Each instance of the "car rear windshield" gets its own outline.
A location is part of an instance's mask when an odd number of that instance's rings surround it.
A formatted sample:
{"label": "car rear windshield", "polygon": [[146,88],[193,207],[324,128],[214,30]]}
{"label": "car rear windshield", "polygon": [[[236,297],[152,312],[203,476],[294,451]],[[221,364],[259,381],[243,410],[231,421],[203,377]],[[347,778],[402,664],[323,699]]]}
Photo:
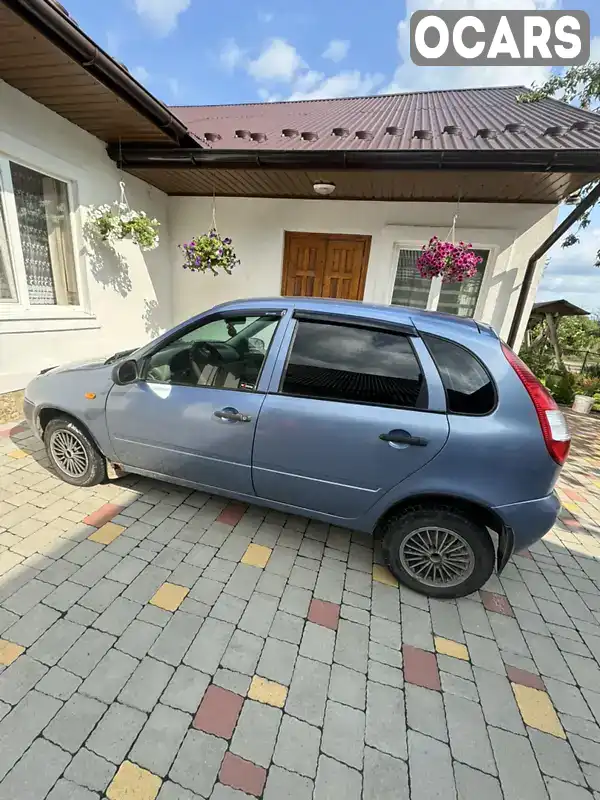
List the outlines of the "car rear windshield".
{"label": "car rear windshield", "polygon": [[468,415],[485,415],[493,411],[496,404],[496,392],[492,378],[477,357],[465,348],[447,340],[432,336],[423,337],[439,370],[446,393],[447,407],[448,413]]}

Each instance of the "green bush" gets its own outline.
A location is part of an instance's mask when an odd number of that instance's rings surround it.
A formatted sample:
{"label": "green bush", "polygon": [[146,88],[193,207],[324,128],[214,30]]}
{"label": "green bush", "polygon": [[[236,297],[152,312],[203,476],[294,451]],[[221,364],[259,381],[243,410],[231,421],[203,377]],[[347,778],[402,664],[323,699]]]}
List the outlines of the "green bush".
{"label": "green bush", "polygon": [[573,402],[576,392],[577,380],[577,376],[571,373],[566,373],[562,374],[549,374],[546,378],[545,383],[546,387],[558,404],[570,406]]}

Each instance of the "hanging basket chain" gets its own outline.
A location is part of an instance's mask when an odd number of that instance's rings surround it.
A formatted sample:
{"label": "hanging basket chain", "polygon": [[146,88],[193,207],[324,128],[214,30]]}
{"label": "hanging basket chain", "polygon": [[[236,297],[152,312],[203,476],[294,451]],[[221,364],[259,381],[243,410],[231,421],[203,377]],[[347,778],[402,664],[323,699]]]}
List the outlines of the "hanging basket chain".
{"label": "hanging basket chain", "polygon": [[422,251],[417,260],[417,269],[421,277],[428,279],[441,277],[443,283],[459,283],[476,275],[478,265],[484,260],[472,250],[472,244],[461,241],[455,244],[456,226],[460,209],[460,195],[459,195],[451,226],[443,242],[437,236],[433,236],[426,245],[422,246]]}
{"label": "hanging basket chain", "polygon": [[193,238],[189,241],[179,245],[184,255],[183,268],[193,272],[211,273],[216,276],[223,272],[230,275],[233,268],[241,263],[235,252],[231,239],[227,237],[222,238],[218,232],[216,217],[216,198],[213,190],[212,207],[212,223],[209,232]]}
{"label": "hanging basket chain", "polygon": [[131,208],[127,198],[124,179],[119,182],[120,193],[119,200],[111,204],[90,207],[88,214],[89,231],[113,247],[118,241],[129,238],[143,250],[152,250],[158,247],[159,241],[158,229],[160,224],[157,219],[148,217],[144,211],[136,211]]}

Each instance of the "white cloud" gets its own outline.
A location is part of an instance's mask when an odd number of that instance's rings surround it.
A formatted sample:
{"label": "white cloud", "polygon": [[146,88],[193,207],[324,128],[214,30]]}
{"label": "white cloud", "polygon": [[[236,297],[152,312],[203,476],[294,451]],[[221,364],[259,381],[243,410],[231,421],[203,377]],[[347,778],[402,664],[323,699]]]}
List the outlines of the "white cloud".
{"label": "white cloud", "polygon": [[[471,11],[486,10],[491,7],[489,0],[406,0],[406,17],[399,22],[397,29],[397,44],[402,63],[397,67],[393,79],[384,91],[389,92],[416,91],[432,89],[463,88],[499,85],[529,85],[533,82],[543,82],[550,74],[550,67],[513,66],[505,67],[490,66],[482,67],[443,67],[437,66],[417,67],[410,59],[410,15],[419,10],[466,10]],[[549,10],[560,7],[560,0],[502,0],[502,10]]]}
{"label": "white cloud", "polygon": [[261,23],[267,24],[273,21],[274,17],[274,14],[270,12],[258,11],[258,18]]}
{"label": "white cloud", "polygon": [[134,78],[141,83],[144,84],[149,80],[150,74],[146,68],[142,65],[138,65],[131,70],[131,73]]}
{"label": "white cloud", "polygon": [[283,39],[275,38],[268,43],[256,59],[248,63],[248,71],[250,75],[260,82],[274,81],[279,82],[291,82],[302,67],[303,62],[295,47]]}
{"label": "white cloud", "polygon": [[176,28],[179,15],[186,11],[191,5],[191,0],[134,0],[135,10],[155,32],[158,36],[165,36],[172,32]]}
{"label": "white cloud", "polygon": [[182,92],[182,88],[180,83],[178,79],[173,77],[167,79],[167,84],[170,95],[172,101],[176,101],[181,98]]}
{"label": "white cloud", "polygon": [[329,43],[322,55],[323,59],[328,59],[336,63],[340,62],[347,56],[350,46],[350,42],[346,40],[333,39]]}
{"label": "white cloud", "polygon": [[227,71],[232,72],[244,61],[245,51],[241,49],[234,39],[228,39],[224,44],[219,55],[219,59],[222,65]]}
{"label": "white cloud", "polygon": [[357,70],[339,73],[328,77],[318,74],[318,79],[310,89],[302,89],[303,76],[300,76],[289,99],[294,100],[323,99],[367,95],[376,91],[384,81],[384,76],[378,73],[372,74],[362,74]]}

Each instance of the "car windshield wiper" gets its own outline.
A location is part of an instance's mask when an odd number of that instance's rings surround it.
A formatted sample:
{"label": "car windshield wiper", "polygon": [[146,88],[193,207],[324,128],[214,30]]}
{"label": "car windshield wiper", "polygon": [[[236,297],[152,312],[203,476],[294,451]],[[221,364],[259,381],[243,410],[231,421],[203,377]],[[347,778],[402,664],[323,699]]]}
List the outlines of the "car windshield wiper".
{"label": "car windshield wiper", "polygon": [[129,355],[134,352],[140,348],[132,348],[127,350],[117,352],[107,359],[104,363],[105,365],[109,365]]}

